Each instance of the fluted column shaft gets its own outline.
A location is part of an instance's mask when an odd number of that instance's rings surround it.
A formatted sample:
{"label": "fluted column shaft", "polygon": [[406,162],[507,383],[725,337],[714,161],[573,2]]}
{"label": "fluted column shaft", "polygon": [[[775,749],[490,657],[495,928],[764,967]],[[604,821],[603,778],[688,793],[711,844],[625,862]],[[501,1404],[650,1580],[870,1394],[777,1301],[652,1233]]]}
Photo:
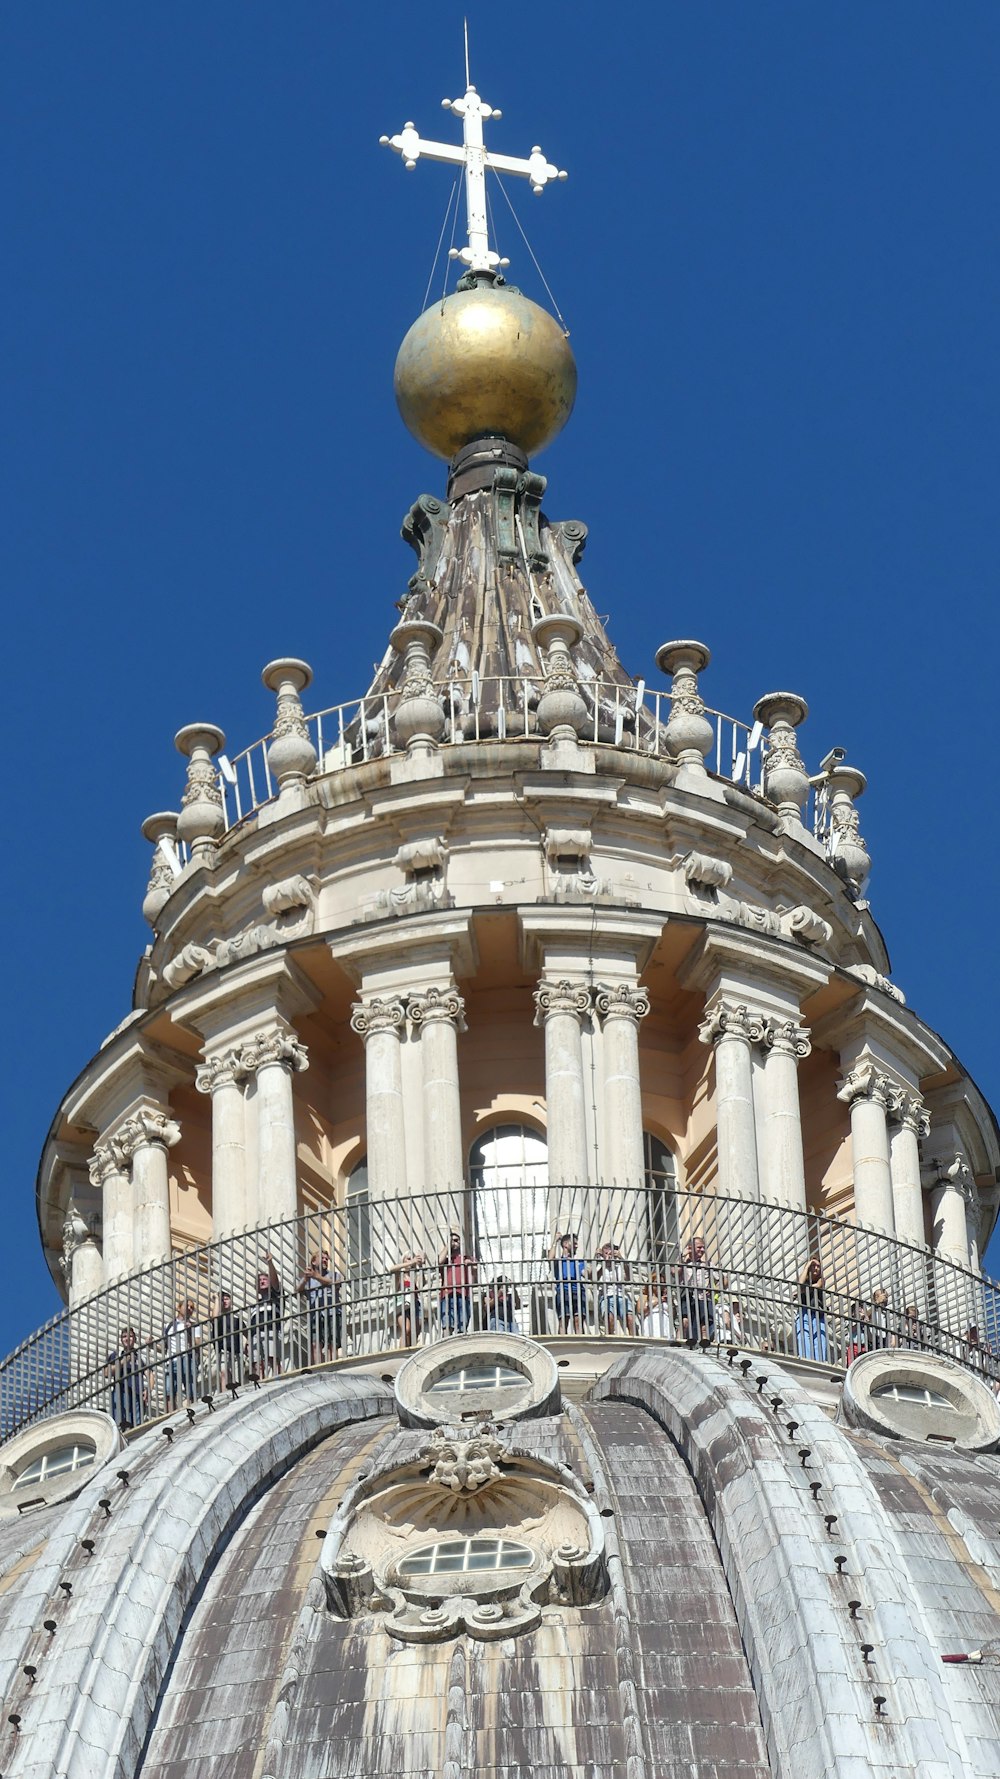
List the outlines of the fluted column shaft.
{"label": "fluted column shaft", "polygon": [[196,1084],[200,1092],[211,1094],[212,1138],[212,1198],[213,1238],[217,1240],[230,1236],[242,1227],[252,1228],[258,1223],[257,1180],[249,1177],[246,1142],[246,1105],[238,1052],[231,1050],[208,1058],[197,1074]]}
{"label": "fluted column shaft", "polygon": [[792,1020],[768,1020],[765,1034],[764,1099],[764,1124],[761,1160],[763,1196],[800,1211],[806,1210],[806,1188],[798,1073],[798,1065],[810,1052],[809,1032]]}
{"label": "fluted column shaft", "polygon": [[125,1121],[116,1133],[116,1140],[132,1168],[133,1262],[136,1268],[163,1262],[170,1258],[171,1246],[167,1150],[180,1140],[180,1128],[161,1108],[145,1107]]}
{"label": "fluted column shaft", "polygon": [[566,978],[558,980],[543,980],[535,992],[536,1022],[544,1027],[548,1162],[549,1182],[554,1185],[581,1185],[588,1181],[587,1146],[582,1037],[582,1023],[590,1008],[589,991]]}
{"label": "fluted column shaft", "polygon": [[890,1121],[890,1169],[896,1234],[903,1240],[924,1245],[925,1239],[919,1137],[928,1133],[929,1119],[919,1096],[899,1092],[891,1108]]}
{"label": "fluted column shaft", "polygon": [[890,1235],[895,1232],[893,1197],[887,1116],[893,1097],[893,1084],[873,1067],[863,1065],[846,1076],[837,1097],[850,1107],[855,1216],[857,1221]]}
{"label": "fluted column shaft", "polygon": [[753,1093],[752,1046],[762,1041],[764,1022],[743,1003],[721,1000],[709,1010],[698,1032],[702,1042],[714,1044],[716,1071],[716,1103],[719,1193],[723,1196],[754,1200],[760,1197]]}
{"label": "fluted column shaft", "polygon": [[432,1192],[463,1190],[465,1171],[462,1135],[457,1033],[464,1028],[464,1002],[455,988],[434,988],[409,996],[408,1013],[419,1038],[424,1099],[423,1120],[426,1188]]}
{"label": "fluted column shaft", "polygon": [[298,1209],[297,1160],[292,1074],[309,1066],[305,1050],[289,1026],[275,1025],[251,1038],[240,1054],[240,1068],[256,1076],[257,1146],[257,1214],[261,1226],[295,1217]]}
{"label": "fluted column shaft", "polygon": [[971,1171],[960,1155],[950,1165],[938,1164],[939,1183],[933,1191],[932,1206],[935,1230],[935,1252],[964,1266],[969,1265],[969,1245],[967,1199],[972,1180]]}
{"label": "fluted column shaft", "polygon": [[364,1040],[365,1054],[368,1188],[370,1200],[390,1198],[399,1194],[405,1183],[406,1138],[400,1048],[405,1019],[404,1005],[400,997],[372,998],[354,1005],[350,1025]]}
{"label": "fluted column shaft", "polygon": [[105,1281],[102,1256],[97,1243],[87,1223],[79,1213],[71,1207],[64,1222],[62,1269],[67,1283],[69,1307],[74,1308],[83,1300],[101,1289]]}
{"label": "fluted column shaft", "polygon": [[640,1021],[649,1013],[649,998],[644,990],[630,983],[600,985],[596,991],[594,1005],[602,1023],[604,1061],[605,1161],[604,1176],[619,1186],[642,1188],[645,1177],[645,1161],[643,1149],[643,1126],[638,1037]]}

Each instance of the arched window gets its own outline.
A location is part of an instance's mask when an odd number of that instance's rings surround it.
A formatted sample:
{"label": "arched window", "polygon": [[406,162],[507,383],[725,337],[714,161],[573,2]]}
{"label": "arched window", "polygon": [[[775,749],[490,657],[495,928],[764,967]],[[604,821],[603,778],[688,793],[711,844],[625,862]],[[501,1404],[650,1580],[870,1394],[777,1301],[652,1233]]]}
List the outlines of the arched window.
{"label": "arched window", "polygon": [[678,1224],[676,1194],[676,1167],[675,1158],[662,1139],[648,1131],[643,1131],[644,1166],[648,1220],[648,1236],[651,1263],[656,1267],[668,1265],[676,1256],[678,1249]]}
{"label": "arched window", "polygon": [[50,1482],[93,1463],[96,1455],[95,1446],[88,1442],[82,1442],[48,1451],[30,1463],[16,1476],[12,1485],[14,1489]]}
{"label": "arched window", "polygon": [[349,1272],[354,1276],[367,1276],[371,1270],[371,1222],[367,1160],[363,1158],[354,1168],[348,1178],[346,1196],[347,1252]]}
{"label": "arched window", "polygon": [[506,1571],[528,1568],[534,1563],[533,1552],[527,1547],[502,1537],[483,1537],[443,1540],[423,1547],[399,1562],[399,1574],[404,1577]]}
{"label": "arched window", "polygon": [[497,1296],[502,1310],[495,1318],[515,1331],[527,1332],[530,1286],[538,1277],[548,1245],[548,1172],[546,1140],[536,1131],[518,1122],[495,1126],[476,1141],[470,1153],[470,1177],[472,1185],[473,1233],[481,1283],[488,1288],[500,1278],[512,1287],[509,1304],[504,1289]]}

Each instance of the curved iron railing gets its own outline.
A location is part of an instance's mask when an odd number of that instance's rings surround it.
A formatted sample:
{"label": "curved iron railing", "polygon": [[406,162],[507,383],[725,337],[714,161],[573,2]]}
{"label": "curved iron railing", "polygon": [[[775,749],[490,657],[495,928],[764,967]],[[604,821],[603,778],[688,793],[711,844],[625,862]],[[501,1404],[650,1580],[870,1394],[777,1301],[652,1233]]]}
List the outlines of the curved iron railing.
{"label": "curved iron railing", "polygon": [[[835,1218],[780,1207],[678,1191],[663,1184],[637,1188],[526,1185],[488,1176],[471,1189],[331,1208],[199,1247],[119,1281],[49,1321],[0,1364],[0,1437],[73,1406],[103,1406],[128,1426],[219,1388],[337,1358],[365,1357],[384,1350],[436,1340],[456,1329],[507,1325],[534,1337],[702,1339],[842,1366],[869,1345],[925,1347],[996,1380],[1000,1286],[940,1256]],[[328,1287],[304,1277],[311,1255],[328,1255],[334,1282]],[[802,1296],[801,1271],[813,1257],[821,1264],[822,1294]],[[453,1273],[441,1272],[440,1255],[451,1231],[457,1232],[462,1257]],[[568,1231],[577,1246],[550,1259],[553,1237]],[[180,1304],[187,1327],[167,1333]],[[121,1335],[134,1330],[134,1357]]]}
{"label": "curved iron railing", "polygon": [[[446,721],[443,745],[486,740],[502,742],[545,738],[537,723],[536,711],[545,679],[472,676],[454,677],[435,687]],[[612,681],[580,679],[579,690],[588,708],[588,720],[581,739],[591,743],[630,748],[656,758],[667,753],[664,735],[671,707],[671,693]],[[317,777],[397,752],[392,722],[398,692],[374,694],[325,709],[305,718],[317,756]],[[237,825],[278,793],[266,759],[270,733],[219,765],[218,784],[223,797],[227,828]],[[754,763],[759,777],[761,729],[707,707],[705,714],[715,726],[715,744],[707,762],[710,771],[749,788],[754,780]]]}

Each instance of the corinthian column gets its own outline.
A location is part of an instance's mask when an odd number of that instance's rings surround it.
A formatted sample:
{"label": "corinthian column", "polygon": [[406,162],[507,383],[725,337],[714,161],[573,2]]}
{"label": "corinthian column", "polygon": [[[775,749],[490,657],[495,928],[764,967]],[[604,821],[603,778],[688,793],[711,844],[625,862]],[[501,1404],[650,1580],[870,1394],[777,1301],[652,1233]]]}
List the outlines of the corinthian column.
{"label": "corinthian column", "polygon": [[112,1283],[130,1273],[133,1267],[133,1241],[131,1203],[131,1184],[124,1155],[114,1139],[106,1138],[96,1146],[89,1168],[90,1182],[101,1190],[103,1210],[102,1220],[105,1283]]}
{"label": "corinthian column", "polygon": [[890,1127],[890,1169],[896,1234],[904,1241],[924,1245],[925,1239],[919,1139],[929,1133],[930,1119],[919,1096],[900,1090],[893,1098],[889,1109]]}
{"label": "corinthian column", "polygon": [[973,1176],[963,1155],[956,1155],[950,1160],[937,1163],[937,1182],[932,1195],[932,1210],[934,1222],[934,1245],[936,1253],[965,1267],[969,1265],[968,1209],[974,1194]]}
{"label": "corinthian column", "polygon": [[761,1150],[762,1195],[799,1211],[806,1210],[806,1192],[798,1077],[798,1063],[811,1053],[809,1032],[792,1019],[769,1019],[765,1029],[764,1114]]}
{"label": "corinthian column", "polygon": [[137,1268],[166,1261],[171,1253],[167,1149],[180,1142],[180,1127],[162,1109],[151,1105],[143,1107],[117,1128],[115,1140],[125,1160],[131,1163],[133,1192],[133,1264]]}
{"label": "corinthian column", "polygon": [[760,1198],[753,1093],[752,1048],[764,1039],[764,1021],[744,1004],[720,998],[707,1012],[698,1034],[702,1042],[715,1046],[716,1100],[719,1195],[755,1201]]}
{"label": "corinthian column", "polygon": [[242,1082],[243,1076],[239,1052],[231,1049],[208,1057],[196,1073],[196,1086],[200,1092],[211,1095],[212,1131],[212,1196],[213,1240],[229,1237],[242,1227],[252,1228],[258,1223],[257,1182],[249,1177],[246,1144],[246,1107]]}
{"label": "corinthian column", "polygon": [[61,1265],[69,1293],[69,1308],[73,1308],[85,1298],[100,1290],[104,1282],[104,1269],[100,1250],[88,1224],[80,1212],[71,1205],[63,1225],[63,1245]]}
{"label": "corinthian column", "polygon": [[461,1120],[457,1034],[465,1029],[463,1000],[455,988],[432,988],[409,996],[408,1013],[418,1033],[424,1098],[425,1183],[430,1192],[462,1193],[465,1173]]}
{"label": "corinthian column", "polygon": [[354,1004],[350,1025],[363,1039],[365,1046],[368,1189],[370,1200],[391,1198],[401,1194],[405,1180],[406,1135],[403,1103],[400,1049],[405,1019],[404,1004],[398,996],[384,998],[374,997]]}
{"label": "corinthian column", "polygon": [[298,1212],[297,1162],[292,1075],[309,1067],[306,1050],[290,1027],[277,1023],[253,1036],[241,1050],[239,1062],[243,1071],[256,1077],[258,1179],[257,1184],[257,1212],[261,1226],[294,1218]]}
{"label": "corinthian column", "polygon": [[895,1228],[887,1117],[895,1092],[892,1082],[869,1063],[855,1068],[841,1084],[837,1098],[850,1107],[855,1216],[857,1221],[891,1236]]}
{"label": "corinthian column", "polygon": [[549,1185],[582,1186],[588,1179],[583,1060],[581,1027],[590,1007],[590,993],[581,985],[564,978],[559,980],[544,979],[534,993],[536,1010],[535,1023],[544,1027],[548,1163]]}
{"label": "corinthian column", "polygon": [[642,1188],[645,1177],[645,1168],[638,1040],[639,1025],[651,1008],[646,990],[624,981],[613,985],[600,984],[595,993],[595,1008],[602,1023],[604,1043],[605,1179],[609,1177],[617,1186]]}

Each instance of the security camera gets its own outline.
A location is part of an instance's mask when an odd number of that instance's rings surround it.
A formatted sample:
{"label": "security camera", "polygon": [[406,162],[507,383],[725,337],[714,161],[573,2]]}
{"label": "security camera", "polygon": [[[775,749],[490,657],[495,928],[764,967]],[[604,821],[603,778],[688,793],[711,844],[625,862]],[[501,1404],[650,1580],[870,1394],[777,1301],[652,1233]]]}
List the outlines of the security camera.
{"label": "security camera", "polygon": [[846,759],[846,749],[834,746],[820,762],[820,771],[824,774],[830,773]]}

